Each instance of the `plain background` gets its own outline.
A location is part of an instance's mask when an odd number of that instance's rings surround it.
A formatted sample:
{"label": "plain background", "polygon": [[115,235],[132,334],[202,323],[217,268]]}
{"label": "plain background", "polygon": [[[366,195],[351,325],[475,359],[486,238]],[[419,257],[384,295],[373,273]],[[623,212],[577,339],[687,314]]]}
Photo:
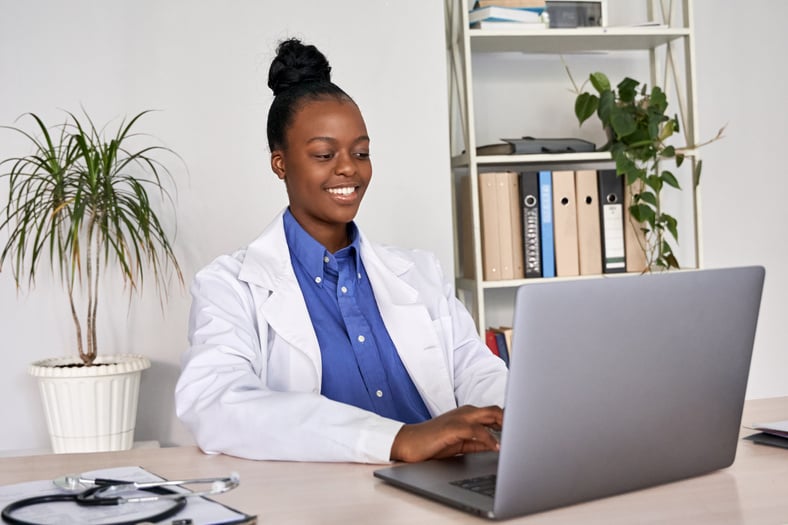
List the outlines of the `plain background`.
{"label": "plain background", "polygon": [[[139,127],[179,153],[185,162],[170,164],[178,185],[176,249],[187,283],[198,269],[217,256],[248,244],[286,203],[284,188],[269,169],[264,120],[272,97],[266,85],[267,69],[279,39],[294,35],[318,46],[332,62],[334,79],[355,98],[365,116],[372,141],[374,179],[357,220],[368,235],[377,241],[435,251],[449,273],[454,271],[450,193],[447,81],[443,4],[440,0],[317,0],[204,2],[136,0],[0,2],[0,126],[10,124],[30,110],[55,123],[64,120],[63,110],[87,109],[97,123],[117,126],[123,117],[150,108],[161,110],[144,118]],[[788,311],[788,279],[783,265],[788,255],[782,199],[788,190],[780,159],[785,142],[782,119],[788,104],[778,91],[787,79],[778,57],[788,48],[783,22],[788,14],[788,4],[777,0],[753,0],[743,13],[740,5],[709,0],[694,1],[700,138],[709,138],[727,122],[726,139],[703,149],[702,211],[704,263],[709,267],[762,263],[768,270],[748,394],[752,398],[788,394],[784,320]],[[73,330],[64,293],[43,268],[35,290],[17,292],[8,267],[0,275],[0,391],[1,450],[43,449],[49,445],[35,381],[27,375],[27,365],[37,359],[74,353]],[[163,310],[152,288],[129,304],[121,289],[108,286],[102,307],[100,341],[104,352],[138,352],[149,356],[155,365],[143,375],[136,439],[157,440],[163,444],[192,442],[174,415],[173,390],[186,340],[189,294],[175,285]],[[539,109],[528,121],[538,135],[578,136],[563,66],[557,57],[541,57],[519,70],[518,58],[501,56],[476,69],[485,75],[476,96],[505,102],[505,114],[516,115],[519,106]],[[640,56],[565,58],[576,76],[587,77],[589,63],[621,72],[643,61]],[[634,23],[642,20],[645,10],[622,0],[609,0],[610,23]],[[28,153],[18,138],[0,131],[0,158]],[[526,75],[547,98],[507,96],[521,84],[518,75]],[[478,129],[480,136],[492,139],[509,131]],[[0,201],[4,204],[6,183],[1,183]],[[584,127],[581,136],[599,133]]]}

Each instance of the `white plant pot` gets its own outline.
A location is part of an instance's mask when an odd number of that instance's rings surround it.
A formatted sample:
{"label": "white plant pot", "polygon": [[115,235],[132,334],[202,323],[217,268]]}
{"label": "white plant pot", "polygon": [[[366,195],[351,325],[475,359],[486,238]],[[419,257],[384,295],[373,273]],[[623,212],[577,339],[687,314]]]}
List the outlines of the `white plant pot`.
{"label": "white plant pot", "polygon": [[150,361],[142,355],[119,355],[98,356],[93,366],[78,366],[82,362],[76,357],[65,357],[45,359],[32,364],[28,372],[38,379],[53,451],[57,453],[92,452],[131,449],[133,442],[141,372],[151,366]]}

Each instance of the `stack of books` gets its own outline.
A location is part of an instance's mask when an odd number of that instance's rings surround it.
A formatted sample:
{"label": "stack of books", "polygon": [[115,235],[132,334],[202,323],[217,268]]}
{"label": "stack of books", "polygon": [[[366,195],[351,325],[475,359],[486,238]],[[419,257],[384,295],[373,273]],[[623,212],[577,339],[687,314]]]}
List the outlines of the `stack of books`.
{"label": "stack of books", "polygon": [[476,29],[495,29],[512,30],[535,29],[545,29],[548,25],[543,16],[545,5],[545,0],[478,0],[469,13],[469,19],[470,27]]}

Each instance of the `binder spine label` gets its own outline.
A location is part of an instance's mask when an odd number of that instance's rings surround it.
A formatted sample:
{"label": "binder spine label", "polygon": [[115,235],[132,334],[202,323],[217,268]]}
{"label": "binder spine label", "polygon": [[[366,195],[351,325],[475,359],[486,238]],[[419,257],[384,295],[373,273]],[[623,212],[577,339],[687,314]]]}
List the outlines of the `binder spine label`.
{"label": "binder spine label", "polygon": [[552,173],[549,171],[539,171],[539,185],[540,193],[539,202],[541,207],[540,212],[541,250],[542,256],[542,277],[555,277],[554,231],[553,227],[552,192]]}
{"label": "binder spine label", "polygon": [[623,225],[623,204],[604,204],[603,210],[604,266],[605,271],[622,271],[626,269],[625,248]]}
{"label": "binder spine label", "polygon": [[540,251],[541,249],[539,238],[539,214],[534,201],[529,207],[529,197],[534,200],[534,196],[527,196],[524,200],[524,227],[526,277],[541,277]]}

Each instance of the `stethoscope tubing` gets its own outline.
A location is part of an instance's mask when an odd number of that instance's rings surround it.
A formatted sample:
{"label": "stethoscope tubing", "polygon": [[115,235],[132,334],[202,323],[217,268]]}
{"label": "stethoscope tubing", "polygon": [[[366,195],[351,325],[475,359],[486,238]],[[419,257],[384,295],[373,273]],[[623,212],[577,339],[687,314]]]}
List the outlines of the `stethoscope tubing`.
{"label": "stethoscope tubing", "polygon": [[[77,494],[56,494],[37,496],[22,499],[9,504],[2,510],[1,517],[7,523],[13,525],[41,525],[40,523],[28,521],[13,516],[12,514],[20,509],[36,505],[55,502],[74,502],[81,506],[104,506],[119,505],[125,499],[116,497],[104,497],[96,498],[92,497],[95,493],[106,489],[107,485],[118,484],[128,484],[127,482],[111,480],[101,480],[102,484],[95,486]],[[139,490],[169,496],[173,502],[172,506],[159,513],[130,521],[115,521],[109,522],[103,525],[135,525],[141,522],[157,522],[173,516],[184,508],[187,502],[187,495],[181,495],[165,487],[157,486],[150,487],[138,487]]]}

